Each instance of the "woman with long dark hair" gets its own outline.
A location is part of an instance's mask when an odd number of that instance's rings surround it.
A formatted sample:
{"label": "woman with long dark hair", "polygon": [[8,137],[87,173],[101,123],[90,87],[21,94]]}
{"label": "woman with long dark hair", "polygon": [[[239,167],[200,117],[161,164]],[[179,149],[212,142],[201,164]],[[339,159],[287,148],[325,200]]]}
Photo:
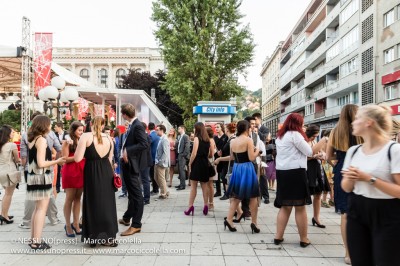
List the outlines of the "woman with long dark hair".
{"label": "woman with long dark hair", "polygon": [[208,167],[209,163],[208,158],[212,156],[213,152],[212,148],[210,145],[210,139],[203,123],[198,121],[194,126],[194,133],[195,135],[193,147],[189,163],[189,171],[191,187],[188,210],[184,211],[185,215],[194,215],[194,208],[193,204],[197,194],[197,185],[200,181],[203,194],[204,207],[203,208],[203,214],[206,215],[208,214],[208,190],[209,174]]}
{"label": "woman with long dark hair", "polygon": [[[64,216],[66,221],[65,230],[67,237],[74,237],[81,234],[81,231],[79,226],[79,222],[81,203],[81,198],[83,190],[83,170],[85,162],[84,160],[78,163],[74,161],[74,155],[79,139],[83,133],[84,126],[81,122],[75,121],[70,125],[69,134],[70,141],[64,141],[62,148],[63,156],[66,157],[66,163],[62,169],[62,186],[66,193],[66,196],[64,206]],[[73,216],[73,223],[71,223],[71,209]]]}
{"label": "woman with long dark hair", "polygon": [[113,169],[112,165],[113,155],[113,142],[109,136],[102,132],[104,128],[105,122],[104,118],[97,116],[93,118],[91,125],[91,132],[84,133],[79,140],[74,156],[75,162],[79,162],[85,157],[84,176],[84,182],[83,205],[82,213],[83,219],[82,241],[94,247],[98,244],[114,247],[118,245],[114,240],[118,231],[117,216],[113,178]]}
{"label": "woman with long dark hair", "polygon": [[8,173],[9,174],[13,172],[18,171],[16,164],[21,162],[18,156],[18,150],[16,144],[10,141],[14,136],[14,131],[11,127],[7,125],[3,125],[0,129],[0,182],[1,186],[5,189],[5,194],[2,200],[1,209],[0,222],[2,225],[4,221],[7,225],[13,223],[12,216],[9,216],[8,212],[11,204],[12,196],[16,187],[17,183],[13,183],[8,177]]}
{"label": "woman with long dark hair", "polygon": [[[224,223],[225,229],[227,226],[232,233],[238,230],[233,225],[233,218],[236,210],[240,210],[238,207],[240,202],[244,199],[249,199],[250,201],[251,218],[252,222],[250,226],[253,234],[253,232],[259,233],[260,231],[257,225],[257,212],[258,214],[257,198],[260,194],[258,181],[254,166],[252,162],[259,156],[260,151],[258,148],[254,148],[254,144],[252,140],[249,136],[250,123],[246,120],[242,120],[237,123],[237,133],[235,139],[231,140],[230,147],[230,155],[232,160],[234,160],[234,164],[230,181],[227,191],[227,194],[230,199],[230,206],[227,217]],[[237,216],[243,217],[238,211]]]}
{"label": "woman with long dark hair", "polygon": [[346,155],[348,149],[352,146],[362,143],[361,137],[351,135],[352,128],[351,124],[354,120],[359,107],[353,104],[348,104],[343,107],[337,124],[330,134],[329,140],[326,151],[327,155],[327,161],[330,161],[334,159],[337,161],[333,169],[334,179],[334,193],[335,211],[341,214],[341,232],[345,249],[345,257],[344,259],[346,264],[351,264],[347,244],[346,224],[347,218],[346,214],[347,212],[348,193],[343,190],[341,186],[342,176],[341,172]]}
{"label": "woman with long dark hair", "polygon": [[64,164],[66,160],[62,157],[56,160],[51,160],[51,151],[47,144],[45,137],[51,130],[51,121],[49,117],[42,115],[38,115],[32,120],[32,124],[28,131],[28,153],[29,159],[28,164],[27,187],[27,192],[26,199],[31,200],[36,202],[35,209],[32,216],[31,225],[31,243],[29,244],[32,249],[49,249],[51,247],[41,239],[44,222],[52,190],[52,176],[49,169],[56,164]]}
{"label": "woman with long dark hair", "polygon": [[296,222],[300,239],[300,247],[307,247],[310,243],[307,234],[307,215],[305,205],[311,205],[311,200],[307,178],[307,157],[311,157],[319,151],[327,141],[327,138],[321,138],[323,139],[312,147],[307,143],[307,137],[304,131],[304,121],[302,115],[295,113],[291,113],[286,119],[283,125],[277,134],[276,145],[277,154],[276,159],[277,190],[274,204],[279,210],[277,218],[277,230],[274,241],[277,246],[284,241],[283,235],[293,208],[295,209]]}
{"label": "woman with long dark hair", "polygon": [[[216,135],[212,136],[215,142],[216,147],[216,151],[214,155],[215,160],[216,159],[222,156],[222,150],[224,146],[228,140],[228,137],[226,133],[225,134],[225,129],[223,123],[216,123],[215,125],[215,129]],[[217,180],[215,181],[216,191],[214,195],[213,193],[213,197],[217,197],[221,196],[221,187],[223,164],[221,165],[217,165]],[[226,193],[226,188],[224,185],[223,189],[224,191],[224,196]]]}

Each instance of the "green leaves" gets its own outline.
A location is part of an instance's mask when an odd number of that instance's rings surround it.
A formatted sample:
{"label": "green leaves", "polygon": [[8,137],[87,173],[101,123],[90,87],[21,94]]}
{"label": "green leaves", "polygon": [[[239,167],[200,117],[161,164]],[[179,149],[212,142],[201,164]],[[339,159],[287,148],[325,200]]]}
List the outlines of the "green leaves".
{"label": "green leaves", "polygon": [[237,76],[245,74],[245,69],[251,64],[254,48],[253,39],[248,25],[241,26],[240,20],[243,16],[239,11],[241,1],[235,0],[155,0],[153,4],[153,13],[152,18],[156,23],[157,29],[154,33],[162,48],[163,57],[168,67],[168,73],[162,87],[168,91],[172,98],[184,111],[184,115],[187,119],[192,116],[192,108],[201,100],[228,100],[232,97],[240,95],[243,89],[237,82]]}

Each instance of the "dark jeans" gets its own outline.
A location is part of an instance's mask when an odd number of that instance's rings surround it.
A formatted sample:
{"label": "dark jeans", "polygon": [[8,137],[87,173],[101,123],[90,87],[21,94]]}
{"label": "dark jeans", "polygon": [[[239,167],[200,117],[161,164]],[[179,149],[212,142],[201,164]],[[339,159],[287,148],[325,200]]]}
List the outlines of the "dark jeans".
{"label": "dark jeans", "polygon": [[144,202],[150,202],[150,179],[149,177],[150,167],[148,167],[146,168],[140,172],[140,175],[143,188]]}
{"label": "dark jeans", "polygon": [[152,185],[152,192],[157,193],[159,193],[159,187],[157,183],[154,178],[154,163],[153,161],[153,166],[150,167],[150,178]]}
{"label": "dark jeans", "polygon": [[128,193],[128,207],[126,212],[124,213],[123,218],[125,220],[129,220],[132,218],[131,226],[137,228],[141,228],[141,221],[143,214],[143,193],[142,195],[140,176],[138,172],[135,172],[133,168],[129,164],[123,163],[121,164],[123,176]]}
{"label": "dark jeans", "polygon": [[356,266],[381,265],[399,265],[399,258],[398,254],[400,245],[399,243],[400,235],[400,199],[374,199],[350,193],[348,197],[347,228],[346,228],[349,251],[352,264]]}
{"label": "dark jeans", "polygon": [[185,167],[187,163],[187,158],[180,154],[178,154],[178,165],[180,184],[181,187],[185,188],[186,173],[185,168]]}
{"label": "dark jeans", "polygon": [[260,176],[260,185],[259,183],[261,197],[266,200],[270,200],[269,199],[268,182],[266,176],[264,174]]}
{"label": "dark jeans", "polygon": [[120,170],[119,173],[120,171],[120,176],[122,180],[122,184],[121,191],[123,194],[127,194],[127,191],[124,178],[123,177],[123,173],[121,169],[122,159],[120,159],[119,166],[118,166]]}
{"label": "dark jeans", "polygon": [[[218,179],[215,181],[216,191],[217,194],[221,194],[221,172],[218,172]],[[225,188],[224,186],[224,190],[225,192]]]}

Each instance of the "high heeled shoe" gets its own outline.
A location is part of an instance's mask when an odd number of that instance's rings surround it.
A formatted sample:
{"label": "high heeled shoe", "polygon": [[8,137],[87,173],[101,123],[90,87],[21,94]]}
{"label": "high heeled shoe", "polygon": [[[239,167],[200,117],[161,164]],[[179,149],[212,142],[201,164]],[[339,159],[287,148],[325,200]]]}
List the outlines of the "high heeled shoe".
{"label": "high heeled shoe", "polygon": [[184,211],[184,214],[188,216],[188,214],[189,216],[191,212],[193,217],[194,215],[194,206],[191,206],[188,210]]}
{"label": "high heeled shoe", "polygon": [[279,245],[285,240],[283,238],[281,239],[274,239],[274,243],[275,245]]}
{"label": "high heeled shoe", "polygon": [[229,231],[234,232],[238,231],[237,230],[235,227],[231,226],[227,220],[224,220],[224,229],[225,231],[227,226],[229,230]]}
{"label": "high heeled shoe", "polygon": [[74,231],[76,235],[82,235],[82,230],[78,232],[77,231],[73,224],[71,224],[71,227],[73,231]]}
{"label": "high heeled shoe", "polygon": [[233,219],[233,222],[236,223],[241,223],[239,222],[243,219],[245,222],[246,218],[244,212],[243,212],[239,218],[240,219]]}
{"label": "high heeled shoe", "polygon": [[2,226],[5,221],[6,224],[10,224],[14,222],[14,221],[10,219],[11,220],[9,220],[4,217],[0,215],[0,223]]}
{"label": "high heeled shoe", "polygon": [[[75,237],[75,233],[69,234],[68,234],[67,230],[66,225],[64,226],[65,232],[67,237]],[[72,229],[72,224],[71,227]]]}
{"label": "high heeled shoe", "polygon": [[255,231],[255,233],[260,233],[260,229],[253,223],[251,223],[251,225],[252,235]]}
{"label": "high heeled shoe", "polygon": [[310,245],[312,243],[310,242],[304,242],[300,241],[300,245],[303,249],[304,248]]}
{"label": "high heeled shoe", "polygon": [[318,223],[314,218],[313,216],[312,221],[313,226],[317,226],[319,228],[326,228],[326,226]]}
{"label": "high heeled shoe", "polygon": [[203,212],[204,215],[207,215],[208,213],[208,205],[204,205]]}

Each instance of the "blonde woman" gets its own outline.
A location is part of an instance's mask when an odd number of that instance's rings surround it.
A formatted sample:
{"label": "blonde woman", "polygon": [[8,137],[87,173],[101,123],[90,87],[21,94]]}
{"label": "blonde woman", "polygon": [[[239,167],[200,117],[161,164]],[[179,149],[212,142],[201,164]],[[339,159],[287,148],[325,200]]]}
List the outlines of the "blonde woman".
{"label": "blonde woman", "polygon": [[116,247],[115,237],[118,231],[117,216],[113,178],[112,157],[113,159],[113,142],[109,135],[101,132],[104,130],[105,119],[99,116],[93,118],[91,125],[91,132],[85,133],[80,137],[74,156],[74,160],[78,163],[85,158],[84,175],[84,182],[83,205],[82,213],[83,219],[82,241],[94,248],[98,244],[107,246]]}
{"label": "blonde woman", "polygon": [[173,128],[172,127],[169,131],[168,136],[168,140],[170,144],[170,166],[169,171],[170,181],[168,187],[172,187],[172,182],[174,173],[174,169],[177,163],[177,153],[175,148],[177,133],[176,135],[176,130]]}
{"label": "blonde woman", "polygon": [[344,106],[341,112],[338,123],[332,131],[329,140],[326,151],[327,161],[335,159],[338,160],[333,169],[334,179],[334,193],[335,211],[341,214],[341,232],[345,249],[345,264],[351,264],[347,246],[346,224],[347,202],[348,193],[347,193],[341,188],[342,174],[341,172],[347,151],[350,147],[362,143],[362,138],[351,135],[351,124],[354,120],[359,106],[353,104],[349,104]]}
{"label": "blonde woman", "polygon": [[21,162],[18,156],[18,152],[17,145],[10,141],[14,136],[14,131],[11,127],[7,125],[3,125],[0,129],[0,183],[5,190],[5,194],[3,198],[1,206],[1,210],[0,221],[1,225],[4,223],[9,224],[13,223],[13,216],[9,216],[8,211],[10,207],[13,194],[17,184],[12,182],[7,176],[9,173],[17,171],[16,164]]}
{"label": "blonde woman", "polygon": [[400,144],[390,140],[389,134],[392,128],[391,112],[388,107],[371,105],[360,107],[352,124],[354,136],[363,137],[364,143],[350,148],[347,152],[342,171],[343,177],[341,185],[344,191],[350,193],[347,221],[347,228],[348,244],[352,265],[399,265],[398,251],[400,247]]}
{"label": "blonde woman", "polygon": [[214,138],[213,140],[214,133],[213,129],[209,126],[206,127],[206,128],[208,136],[209,136],[210,140],[210,149],[212,149],[212,156],[208,158],[212,166],[214,167],[215,171],[216,174],[209,179],[208,183],[209,201],[208,200],[209,209],[212,210],[214,209],[214,185],[213,187],[214,180],[218,179],[218,174],[214,165],[214,156],[216,149],[216,144]]}

